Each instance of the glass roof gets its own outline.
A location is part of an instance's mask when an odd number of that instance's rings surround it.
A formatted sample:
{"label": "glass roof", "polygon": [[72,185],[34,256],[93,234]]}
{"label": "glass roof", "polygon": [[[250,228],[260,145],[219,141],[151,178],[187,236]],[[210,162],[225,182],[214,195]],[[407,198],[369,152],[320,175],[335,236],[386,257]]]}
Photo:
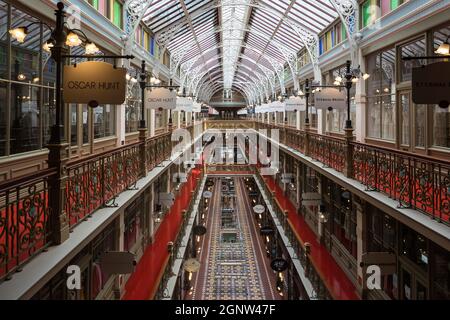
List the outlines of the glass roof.
{"label": "glass roof", "polygon": [[329,0],[203,0],[154,0],[143,20],[156,35],[172,33],[167,48],[171,54],[177,54],[180,58],[180,64],[186,72],[198,71],[214,89],[232,89],[249,92],[251,84],[268,76],[266,70],[275,71],[276,67],[287,63],[287,55],[296,53],[305,47],[293,25],[315,35],[321,32],[339,16]]}

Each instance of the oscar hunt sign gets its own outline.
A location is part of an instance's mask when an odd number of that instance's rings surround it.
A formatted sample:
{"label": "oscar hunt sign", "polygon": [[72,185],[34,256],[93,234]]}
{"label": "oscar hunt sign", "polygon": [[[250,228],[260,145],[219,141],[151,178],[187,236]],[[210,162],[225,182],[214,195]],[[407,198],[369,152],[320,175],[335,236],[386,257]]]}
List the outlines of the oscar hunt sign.
{"label": "oscar hunt sign", "polygon": [[126,69],[122,68],[116,68],[112,65],[108,63],[96,61],[89,61],[78,64],[64,67],[63,96],[65,102],[70,103],[87,104],[91,107],[96,107],[101,104],[121,105],[125,102],[126,92]]}
{"label": "oscar hunt sign", "polygon": [[145,107],[149,109],[160,109],[158,110],[167,109],[172,110],[176,108],[177,104],[177,96],[175,90],[170,90],[166,88],[155,88],[146,90],[145,103]]}

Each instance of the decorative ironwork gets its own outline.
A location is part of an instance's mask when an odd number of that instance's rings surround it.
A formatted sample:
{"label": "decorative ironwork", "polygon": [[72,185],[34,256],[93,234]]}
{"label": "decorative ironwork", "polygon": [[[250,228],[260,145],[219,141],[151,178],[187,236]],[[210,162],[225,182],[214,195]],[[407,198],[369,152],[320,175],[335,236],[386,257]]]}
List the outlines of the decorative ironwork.
{"label": "decorative ironwork", "polygon": [[49,182],[57,173],[53,170],[47,170],[38,174],[14,180],[7,181],[0,186],[0,280],[4,278],[10,279],[13,272],[20,271],[21,266],[33,257],[45,249],[51,242],[52,229],[50,216],[52,213],[49,207]]}
{"label": "decorative ironwork", "polygon": [[394,150],[357,143],[355,142],[353,145],[354,178],[364,184],[368,190],[379,191],[398,201],[400,208],[412,208],[422,212],[443,223],[450,224],[449,218],[450,214],[449,206],[450,200],[450,163],[400,151]]}
{"label": "decorative ironwork", "polygon": [[128,146],[119,150],[103,154],[68,165],[68,178],[66,186],[66,211],[68,215],[69,223],[72,228],[102,206],[116,206],[115,200],[118,194],[127,189],[133,188],[139,178],[139,144]]}

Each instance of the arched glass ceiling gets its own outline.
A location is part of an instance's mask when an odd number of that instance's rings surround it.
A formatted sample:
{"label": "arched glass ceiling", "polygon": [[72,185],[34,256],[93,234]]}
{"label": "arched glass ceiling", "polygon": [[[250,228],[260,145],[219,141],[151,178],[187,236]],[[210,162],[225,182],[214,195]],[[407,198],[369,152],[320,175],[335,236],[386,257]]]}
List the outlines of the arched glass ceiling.
{"label": "arched glass ceiling", "polygon": [[179,59],[175,61],[189,74],[202,76],[198,83],[207,83],[216,90],[225,89],[241,89],[243,82],[250,84],[268,77],[264,70],[272,70],[274,76],[286,64],[290,55],[295,54],[304,47],[304,43],[297,32],[299,28],[312,35],[317,35],[339,16],[329,0],[162,0],[154,0],[142,19],[156,35],[157,39],[164,39],[165,43],[160,44]]}

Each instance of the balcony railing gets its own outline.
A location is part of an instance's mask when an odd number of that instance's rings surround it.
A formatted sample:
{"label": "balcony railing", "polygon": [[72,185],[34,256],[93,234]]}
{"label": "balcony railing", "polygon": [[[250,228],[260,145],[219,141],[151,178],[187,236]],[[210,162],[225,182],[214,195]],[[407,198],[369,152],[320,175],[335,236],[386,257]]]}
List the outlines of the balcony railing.
{"label": "balcony railing", "polygon": [[[172,270],[177,259],[184,259],[184,257],[178,256],[178,252],[182,244],[182,241],[186,234],[187,230],[188,223],[191,215],[194,210],[195,201],[191,201],[187,210],[183,212],[183,218],[179,227],[176,238],[170,251],[168,259],[158,283],[159,283],[155,294],[153,298],[155,300],[161,300],[166,298],[170,298],[170,296],[166,289],[168,281],[174,275]],[[202,170],[195,188],[192,193],[192,199],[196,199],[201,191],[201,185],[200,181],[202,181],[204,176],[204,172]]]}
{"label": "balcony railing", "polygon": [[118,194],[127,189],[132,188],[140,177],[139,170],[139,143],[91,157],[69,164],[67,168],[68,178],[66,184],[66,210],[70,227],[73,228],[96,210],[102,207],[115,206],[115,200]]}
{"label": "balcony railing", "polygon": [[[116,206],[116,198],[123,191],[134,188],[137,181],[163,161],[170,157],[173,145],[170,131],[135,144],[129,145],[107,152],[90,156],[67,164],[65,170],[67,175],[64,179],[64,193],[57,189],[51,190],[51,186],[58,184],[51,181],[59,179],[56,170],[46,170],[40,173],[0,183],[0,280],[9,279],[13,272],[20,270],[21,266],[52,243],[52,237],[60,226],[53,223],[59,213],[52,213],[49,203],[50,196],[57,197],[62,193],[65,212],[70,230],[92,214],[98,209],[103,207]],[[192,125],[189,130],[193,131]]]}
{"label": "balcony railing", "polygon": [[391,198],[399,201],[399,207],[406,208],[412,208],[427,214],[438,221],[449,224],[450,206],[450,164],[447,162],[393,150],[352,142],[353,156],[354,178],[364,184],[368,190],[375,190],[386,194]]}
{"label": "balcony railing", "polygon": [[428,215],[432,218],[447,225],[450,225],[450,162],[406,152],[370,145],[355,142],[351,140],[337,138],[270,124],[258,122],[256,128],[261,129],[280,129],[280,142],[302,153],[347,176],[364,184],[368,190],[381,192],[398,201],[398,207],[403,208],[412,208]]}
{"label": "balcony railing", "polygon": [[20,271],[20,267],[51,244],[51,236],[52,230],[51,219],[51,212],[49,206],[49,181],[56,176],[56,170],[46,170],[36,174],[8,181],[4,183],[0,186],[0,279],[10,279],[11,272]]}
{"label": "balcony railing", "polygon": [[256,176],[266,195],[270,195],[268,199],[271,206],[284,231],[286,236],[291,244],[295,254],[294,258],[298,258],[305,271],[305,275],[310,281],[314,289],[316,296],[313,298],[322,299],[331,299],[331,296],[324,282],[316,270],[303,244],[298,236],[294,227],[289,220],[287,212],[283,211],[282,207],[275,198],[270,196],[274,194],[268,187],[263,178],[259,173]]}

